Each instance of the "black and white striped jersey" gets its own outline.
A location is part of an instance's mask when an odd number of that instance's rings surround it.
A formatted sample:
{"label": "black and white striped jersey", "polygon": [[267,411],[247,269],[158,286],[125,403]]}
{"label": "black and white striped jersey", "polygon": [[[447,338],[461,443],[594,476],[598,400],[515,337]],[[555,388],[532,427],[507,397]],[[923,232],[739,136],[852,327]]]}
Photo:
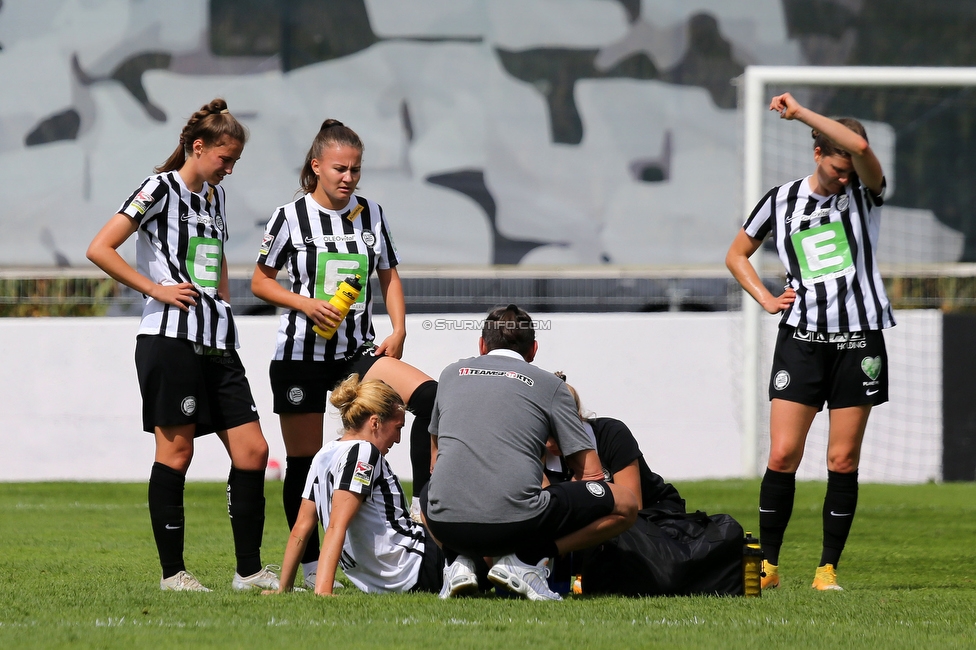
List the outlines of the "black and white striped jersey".
{"label": "black and white striped jersey", "polygon": [[381,207],[376,203],[356,195],[342,211],[329,210],[321,206],[308,194],[296,201],[277,209],[268,223],[256,262],[277,269],[287,268],[291,292],[328,301],[334,294],[339,283],[349,276],[360,275],[363,290],[334,336],[328,340],[315,334],[312,328],[313,324],[301,311],[289,310],[281,316],[274,360],[332,361],[348,358],[366,341],[375,338],[372,322],[372,299],[369,279],[376,269],[390,269],[398,264],[397,255]]}
{"label": "black and white striped jersey", "polygon": [[397,478],[385,459],[374,445],[364,440],[334,440],[324,445],[313,459],[303,496],[315,503],[324,530],[328,528],[333,496],[336,490],[344,490],[362,496],[364,500],[350,523],[344,540],[340,563],[344,573],[358,588],[367,593],[406,592],[416,584],[425,550],[424,533],[421,525],[410,519],[407,502]]}
{"label": "black and white striped jersey", "polygon": [[146,297],[139,334],[161,335],[188,340],[205,346],[222,349],[237,349],[239,342],[230,304],[216,295],[221,277],[224,245],[228,238],[225,205],[225,194],[223,188],[205,183],[200,193],[190,191],[176,170],[150,176],[123,204],[119,212],[135,219],[138,224],[136,248],[137,270],[154,282],[165,285],[192,282],[199,294],[197,304],[185,312],[177,307]]}
{"label": "black and white striped jersey", "polygon": [[867,188],[854,176],[844,192],[829,197],[813,194],[807,177],[772,189],[759,203],[744,224],[744,230],[751,237],[761,240],[771,233],[779,256],[786,269],[788,283],[796,292],[796,301],[783,315],[783,323],[803,330],[823,332],[849,332],[885,329],[895,324],[891,307],[885,292],[876,256],[883,199]]}

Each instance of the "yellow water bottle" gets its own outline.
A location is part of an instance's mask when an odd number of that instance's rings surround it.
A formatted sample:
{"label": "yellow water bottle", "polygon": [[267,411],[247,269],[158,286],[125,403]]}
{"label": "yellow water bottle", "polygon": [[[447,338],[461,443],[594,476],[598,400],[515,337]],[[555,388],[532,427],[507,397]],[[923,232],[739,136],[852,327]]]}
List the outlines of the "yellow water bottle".
{"label": "yellow water bottle", "polygon": [[761,597],[761,584],[763,555],[759,540],[753,537],[751,533],[747,531],[744,541],[742,564],[743,571],[744,591],[744,595],[748,597]]}
{"label": "yellow water bottle", "polygon": [[353,277],[348,277],[339,284],[334,295],[328,302],[340,311],[340,315],[338,323],[333,327],[321,328],[317,325],[313,325],[313,330],[319,335],[327,339],[331,339],[338,327],[345,318],[349,310],[359,297],[362,287],[360,280],[361,276],[357,274]]}

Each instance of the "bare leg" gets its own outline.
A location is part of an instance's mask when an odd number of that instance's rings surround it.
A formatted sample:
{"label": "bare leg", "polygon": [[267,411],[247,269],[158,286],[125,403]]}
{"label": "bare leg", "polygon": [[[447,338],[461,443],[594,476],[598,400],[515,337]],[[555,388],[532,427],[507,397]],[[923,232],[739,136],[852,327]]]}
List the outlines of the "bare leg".
{"label": "bare leg", "polygon": [[223,443],[229,454],[233,467],[243,470],[258,470],[265,471],[267,465],[269,450],[258,421],[253,421],[226,431],[218,431],[217,434]]}
{"label": "bare leg", "polygon": [[194,444],[195,424],[169,427],[155,427],[155,462],[162,464],[185,475],[193,456]]}
{"label": "bare leg", "polygon": [[771,403],[770,418],[770,445],[768,467],[779,472],[796,472],[802,459],[806,439],[811,425],[818,411],[816,407],[774,398]]}
{"label": "bare leg", "polygon": [[828,470],[841,473],[849,473],[858,470],[861,447],[866,427],[872,406],[866,405],[830,410],[830,427],[827,458],[827,466]]}
{"label": "bare leg", "polygon": [[283,441],[288,456],[309,457],[314,456],[322,446],[323,440],[323,433],[324,413],[297,413],[295,414],[280,414],[279,418]]}
{"label": "bare leg", "polygon": [[382,357],[375,362],[362,380],[380,379],[392,387],[408,405],[415,389],[423,383],[432,379],[422,371],[398,359],[390,357]]}
{"label": "bare leg", "polygon": [[430,469],[432,454],[430,443],[429,426],[437,389],[437,383],[424,373],[412,366],[394,358],[382,358],[377,360],[363,379],[381,379],[397,391],[414,417],[410,432],[410,452],[413,487],[413,496],[417,497],[430,478]]}

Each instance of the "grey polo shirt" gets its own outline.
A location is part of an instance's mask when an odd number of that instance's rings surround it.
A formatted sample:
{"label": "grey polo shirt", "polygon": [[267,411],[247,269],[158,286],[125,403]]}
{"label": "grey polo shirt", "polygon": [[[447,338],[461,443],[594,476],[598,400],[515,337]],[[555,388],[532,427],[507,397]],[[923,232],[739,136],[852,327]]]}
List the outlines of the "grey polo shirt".
{"label": "grey polo shirt", "polygon": [[454,523],[515,523],[540,515],[548,505],[549,495],[541,489],[546,439],[552,434],[566,456],[594,447],[584,430],[573,399],[564,382],[553,374],[529,364],[517,353],[507,350],[495,350],[486,355],[461,360],[447,367],[441,374],[429,432],[437,437],[438,451],[428,493],[428,515],[435,521]]}

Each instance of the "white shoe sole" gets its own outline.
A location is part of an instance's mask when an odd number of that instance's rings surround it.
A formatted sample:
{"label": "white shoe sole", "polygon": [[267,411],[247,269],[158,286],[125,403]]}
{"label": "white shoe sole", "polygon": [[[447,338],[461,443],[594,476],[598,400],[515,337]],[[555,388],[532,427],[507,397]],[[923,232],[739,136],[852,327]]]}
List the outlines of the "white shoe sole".
{"label": "white shoe sole", "polygon": [[549,601],[562,600],[561,596],[554,593],[554,598],[539,593],[529,587],[524,580],[501,567],[495,565],[489,570],[488,575],[489,580],[496,584],[507,588],[511,591],[524,596],[530,600],[537,601]]}
{"label": "white shoe sole", "polygon": [[455,597],[477,593],[478,589],[478,584],[477,577],[472,575],[457,576],[449,582],[450,587],[447,592],[442,591],[439,597],[442,599],[447,599]]}

